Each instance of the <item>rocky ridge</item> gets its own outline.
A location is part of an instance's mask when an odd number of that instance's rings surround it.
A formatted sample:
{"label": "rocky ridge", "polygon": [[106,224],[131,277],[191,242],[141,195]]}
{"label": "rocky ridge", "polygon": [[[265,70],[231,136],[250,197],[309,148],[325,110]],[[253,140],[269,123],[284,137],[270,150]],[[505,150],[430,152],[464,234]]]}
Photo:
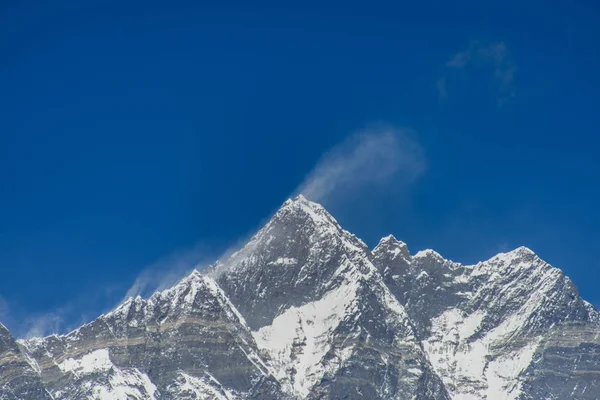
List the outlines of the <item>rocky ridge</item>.
{"label": "rocky ridge", "polygon": [[111,312],[70,333],[38,339],[16,341],[0,324],[0,400],[31,399],[113,399],[120,400],[200,399],[600,399],[600,318],[598,312],[580,297],[573,283],[560,271],[523,247],[469,267],[453,263],[430,249],[411,255],[407,245],[388,235],[372,251],[353,234],[345,231],[323,207],[300,196],[286,201],[266,225],[241,249],[202,273],[195,271],[171,288],[145,299],[132,297]]}

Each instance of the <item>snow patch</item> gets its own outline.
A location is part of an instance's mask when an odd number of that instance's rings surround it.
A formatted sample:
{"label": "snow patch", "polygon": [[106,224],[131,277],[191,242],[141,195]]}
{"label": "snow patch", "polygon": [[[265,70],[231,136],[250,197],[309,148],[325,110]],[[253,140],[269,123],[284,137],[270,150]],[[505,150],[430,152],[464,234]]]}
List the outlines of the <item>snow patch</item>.
{"label": "snow patch", "polygon": [[107,371],[113,367],[112,361],[110,361],[108,349],[99,349],[83,356],[79,359],[68,358],[57,365],[63,373],[71,372],[77,375],[80,374],[87,374],[97,372]]}
{"label": "snow patch", "polygon": [[117,370],[110,376],[108,385],[96,385],[93,389],[92,400],[157,400],[158,391],[156,387],[147,376],[135,368],[130,370]]}
{"label": "snow patch", "polygon": [[491,330],[475,341],[469,340],[477,333],[481,333],[480,326],[486,315],[483,311],[477,311],[469,315],[454,307],[432,320],[431,336],[426,340],[422,344],[436,373],[441,376],[453,399],[479,399],[483,398],[503,400],[515,400],[520,393],[521,375],[531,362],[534,353],[540,339],[535,338],[508,354],[503,348],[507,332],[512,326],[510,318],[495,329]]}
{"label": "snow patch", "polygon": [[[108,349],[100,349],[85,355],[78,359],[69,358],[58,364],[58,368],[64,373],[72,373],[79,378],[86,379],[86,375],[90,375],[91,380],[83,384],[91,389],[91,399],[96,400],[155,400],[158,393],[156,386],[151,382],[147,375],[134,368],[130,369],[120,369],[111,362]],[[54,395],[58,399],[64,395],[69,399],[69,393],[56,392]],[[98,374],[102,374],[106,376],[108,380],[101,379],[97,379]]]}
{"label": "snow patch", "polygon": [[[300,307],[291,307],[274,319],[272,325],[264,327],[253,333],[258,346],[270,356],[274,367],[276,378],[288,385],[287,389],[304,397],[308,395],[312,387],[329,371],[336,368],[340,363],[324,362],[323,357],[331,350],[332,335],[335,329],[355,308],[357,284],[353,283],[348,283],[337,288],[324,295],[320,300],[306,304]],[[336,354],[342,361],[350,357],[352,351],[348,350]],[[286,383],[287,378],[292,381]]]}
{"label": "snow patch", "polygon": [[289,258],[281,257],[271,263],[277,265],[294,265],[298,263],[297,259],[293,258]]}
{"label": "snow patch", "polygon": [[518,398],[521,393],[520,383],[518,378],[523,371],[529,366],[537,348],[540,340],[536,340],[516,351],[502,355],[489,363],[485,374],[488,382],[487,399],[508,399],[513,400]]}
{"label": "snow patch", "polygon": [[195,377],[182,372],[176,382],[169,389],[174,391],[174,394],[179,398],[183,399],[206,400],[235,400],[239,398],[231,391],[225,390],[219,382],[211,374],[207,373],[201,378]]}

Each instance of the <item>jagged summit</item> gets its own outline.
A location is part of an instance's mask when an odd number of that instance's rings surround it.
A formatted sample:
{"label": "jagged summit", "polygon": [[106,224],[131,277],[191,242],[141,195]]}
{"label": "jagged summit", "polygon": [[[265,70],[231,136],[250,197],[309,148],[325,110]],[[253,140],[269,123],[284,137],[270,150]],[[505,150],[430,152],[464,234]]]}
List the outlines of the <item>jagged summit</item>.
{"label": "jagged summit", "polygon": [[428,259],[437,262],[442,263],[446,261],[448,261],[447,260],[434,250],[430,249],[426,249],[418,252],[413,256],[413,258],[418,259]]}
{"label": "jagged summit", "polygon": [[195,270],[174,285],[147,298],[130,297],[114,310],[68,334],[17,342],[0,323],[0,400],[191,400],[208,399],[231,400],[314,400],[318,399],[431,400],[470,399],[529,400],[549,398],[592,400],[600,398],[600,313],[581,298],[574,285],[560,270],[549,265],[524,246],[473,265],[462,265],[446,259],[432,249],[411,254],[406,244],[391,235],[382,238],[373,250],[344,228],[322,206],[299,195],[284,202],[268,222],[241,249],[219,261],[208,274]]}
{"label": "jagged summit", "polygon": [[[294,198],[287,199],[271,218],[242,248],[225,258],[221,259],[213,266],[209,272],[211,276],[218,277],[228,270],[233,269],[243,269],[255,264],[256,260],[266,254],[259,254],[265,247],[270,248],[281,242],[287,242],[282,246],[297,247],[297,250],[306,250],[308,243],[322,243],[334,241],[344,245],[354,251],[368,252],[368,248],[365,243],[349,232],[344,230],[337,221],[322,205],[308,200],[300,194]],[[297,257],[285,257],[278,260],[271,260],[273,264],[284,263],[296,263]],[[299,244],[304,242],[304,247]]]}
{"label": "jagged summit", "polygon": [[377,244],[373,250],[374,253],[378,247],[395,247],[403,249],[406,249],[407,254],[408,252],[408,248],[405,242],[398,240],[394,235],[390,234],[390,235],[384,237],[380,239],[379,243]]}
{"label": "jagged summit", "polygon": [[528,258],[537,257],[536,253],[529,248],[525,246],[521,246],[506,252],[500,253],[492,257],[489,261],[493,259],[507,259]]}
{"label": "jagged summit", "polygon": [[213,279],[194,270],[171,288],[154,294],[148,299],[130,298],[114,310],[68,334],[23,342],[21,347],[29,359],[39,366],[44,383],[56,400],[88,399],[143,400],[170,399],[198,399],[211,398],[234,399],[250,397],[279,399],[279,385],[260,356],[258,348],[244,319]]}
{"label": "jagged summit", "polygon": [[309,201],[302,193],[298,194],[294,197],[289,198],[284,202],[284,206],[292,203],[296,203],[298,202],[300,203],[315,204],[320,206],[320,204],[315,202]]}
{"label": "jagged summit", "polygon": [[323,206],[320,203],[312,201],[308,199],[302,194],[299,194],[294,197],[289,198],[280,206],[280,210],[283,209],[296,206],[307,207],[311,208],[314,210],[324,210],[327,212]]}
{"label": "jagged summit", "polygon": [[[353,274],[355,276],[373,274],[376,270],[371,261],[370,252],[366,244],[342,228],[334,218],[321,205],[307,200],[301,195],[293,199],[287,200],[262,229],[255,234],[246,245],[226,259],[220,261],[212,274],[245,316],[253,329],[259,328],[274,318],[282,306],[291,305],[298,306],[307,301],[323,294],[335,284],[334,279],[340,280]],[[259,297],[251,301],[247,299],[255,297],[258,292]]]}
{"label": "jagged summit", "polygon": [[285,201],[275,215],[272,220],[274,220],[289,213],[296,213],[305,215],[313,220],[314,223],[321,225],[331,225],[338,229],[342,230],[338,223],[332,215],[320,204],[309,200],[299,193],[298,195]]}

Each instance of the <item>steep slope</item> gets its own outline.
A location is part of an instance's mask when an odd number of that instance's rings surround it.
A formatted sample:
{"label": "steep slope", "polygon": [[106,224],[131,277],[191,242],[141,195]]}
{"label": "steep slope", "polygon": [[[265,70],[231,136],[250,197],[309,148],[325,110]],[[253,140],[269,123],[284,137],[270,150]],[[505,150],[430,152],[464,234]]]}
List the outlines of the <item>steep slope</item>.
{"label": "steep slope", "polygon": [[286,201],[274,216],[241,250],[220,261],[204,275],[195,271],[174,286],[147,299],[131,298],[112,311],[68,334],[17,342],[0,324],[0,400],[136,400],[201,399],[238,400],[363,399],[508,400],[569,399],[600,399],[600,314],[581,298],[569,278],[523,247],[469,267],[455,263],[428,249],[411,256],[407,246],[392,236],[384,237],[372,252],[355,236],[344,230],[324,208],[300,196]]}
{"label": "steep slope", "polygon": [[581,299],[572,283],[560,270],[553,268],[524,247],[498,255],[474,266],[465,266],[445,260],[438,254],[429,250],[411,256],[405,244],[387,236],[374,250],[375,262],[391,290],[403,304],[417,327],[418,335],[436,371],[442,378],[453,398],[468,399],[515,399],[564,398],[595,399],[599,397],[600,361],[599,355],[600,333],[597,314],[592,307]]}
{"label": "steep slope", "polygon": [[31,399],[50,400],[52,397],[48,394],[43,385],[39,373],[34,368],[35,364],[32,360],[28,360],[27,356],[20,350],[15,340],[4,325],[0,324],[0,400],[14,400]]}
{"label": "steep slope", "polygon": [[343,230],[324,208],[300,196],[286,202],[265,227],[258,232],[244,248],[216,266],[212,273],[228,296],[248,321],[263,352],[277,371],[277,376],[289,393],[299,398],[336,398],[408,399],[447,398],[440,380],[433,372],[414,334],[413,327],[403,307],[389,291],[371,260],[371,254],[366,245],[353,235]]}
{"label": "steep slope", "polygon": [[22,342],[22,348],[39,364],[44,384],[56,399],[104,399],[143,400],[166,399],[210,399],[214,398],[233,399],[257,398],[266,399],[280,398],[278,385],[258,355],[254,340],[243,319],[213,280],[197,272],[193,273],[171,289],[154,294],[150,299],[130,299],[115,310],[65,336],[53,336],[43,339]]}

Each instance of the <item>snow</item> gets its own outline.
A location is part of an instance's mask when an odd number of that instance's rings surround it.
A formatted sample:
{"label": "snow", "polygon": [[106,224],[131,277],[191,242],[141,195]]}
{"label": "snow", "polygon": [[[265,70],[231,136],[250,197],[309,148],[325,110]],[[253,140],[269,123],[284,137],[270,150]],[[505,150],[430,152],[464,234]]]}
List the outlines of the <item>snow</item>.
{"label": "snow", "polygon": [[459,335],[460,339],[464,340],[469,338],[478,331],[481,323],[486,314],[484,311],[479,310],[465,318],[459,328]]}
{"label": "snow", "polygon": [[464,274],[456,276],[453,279],[453,283],[459,284],[468,283],[470,280],[468,275]]}
{"label": "snow", "polygon": [[[127,319],[133,309],[139,312],[143,318],[153,313],[154,308],[164,303],[169,311],[159,323],[165,325],[172,317],[180,320],[195,307],[207,307],[218,306],[225,314],[227,319],[250,332],[245,320],[213,279],[194,270],[190,275],[184,278],[172,288],[156,293],[147,301],[140,298],[129,299],[112,312],[100,317],[108,322],[109,328],[113,333],[114,326],[121,327],[125,322],[131,326],[132,322]],[[110,399],[115,400],[154,400],[158,394],[157,389],[146,375],[134,368],[120,368],[112,364],[108,348],[101,348],[88,353],[67,358],[57,364],[59,369],[66,374],[72,374],[85,384],[91,399],[100,400]],[[269,375],[269,370],[260,357],[252,348],[253,344],[246,341],[252,337],[241,335],[239,339],[238,347],[262,375]],[[55,393],[57,399],[68,399],[72,394],[69,389],[63,389]],[[210,304],[195,304],[199,292],[209,294],[207,301]],[[210,393],[198,398],[220,398]],[[66,336],[70,338],[77,337],[77,330]],[[232,393],[222,399],[237,399]],[[136,324],[144,324],[143,320],[134,319]],[[199,382],[206,383],[208,378],[202,378]],[[191,382],[194,378],[190,376],[186,382]],[[48,354],[51,359],[55,359],[54,355]],[[222,393],[228,393],[224,388]]]}
{"label": "snow", "polygon": [[[41,369],[38,362],[30,355],[31,347],[33,347],[28,341],[21,339],[16,341],[19,345],[23,347],[25,351],[22,352],[27,362],[32,368],[35,371],[39,374],[41,374]],[[33,338],[32,341],[38,344],[42,341],[38,338]]]}
{"label": "snow", "polygon": [[485,374],[488,382],[487,399],[517,399],[521,393],[519,382],[517,378],[530,364],[541,339],[537,339],[518,350],[510,353],[501,355],[497,358],[489,363]]}
{"label": "snow", "polygon": [[[511,252],[500,254],[487,261],[465,269],[461,283],[465,283],[474,278],[480,282],[469,292],[464,293],[466,303],[460,307],[447,310],[432,320],[431,335],[422,343],[435,370],[444,380],[453,398],[463,399],[480,398],[511,400],[519,397],[523,373],[531,363],[540,340],[540,335],[529,335],[529,327],[552,296],[557,280],[561,278],[561,273],[536,257],[531,259],[532,251],[526,248],[520,248]],[[468,311],[467,304],[477,304],[480,308],[474,311]],[[500,309],[503,314],[493,314]]]}
{"label": "snow", "polygon": [[421,279],[429,277],[429,274],[425,271],[421,271],[416,278],[416,280],[421,280]]}
{"label": "snow", "polygon": [[80,374],[86,374],[109,370],[113,365],[111,361],[110,361],[108,349],[99,349],[83,356],[79,359],[69,358],[58,364],[59,369],[64,373],[71,372],[77,375]]}
{"label": "snow", "polygon": [[[288,393],[305,399],[324,376],[335,375],[355,352],[353,331],[337,337],[341,323],[358,322],[353,328],[364,329],[359,321],[385,320],[387,327],[406,327],[393,332],[395,348],[413,346],[416,339],[404,308],[390,292],[373,264],[368,248],[356,237],[343,229],[325,209],[301,196],[287,201],[272,220],[252,238],[244,248],[232,255],[228,265],[236,268],[259,267],[265,253],[273,271],[299,268],[295,284],[314,276],[314,268],[325,264],[324,259],[336,255],[337,268],[327,274],[328,280],[314,283],[317,288],[302,298],[314,300],[297,307],[288,307],[285,301],[279,309],[280,314],[268,325],[252,333],[255,343],[270,358],[266,364],[256,351],[251,337],[243,332],[236,344],[249,360],[264,376],[273,374]],[[504,253],[473,266],[462,266],[446,260],[434,250],[424,250],[411,257],[405,244],[390,235],[381,239],[373,254],[382,246],[387,260],[403,256],[410,265],[410,275],[391,275],[397,281],[401,278],[424,280],[417,287],[423,287],[426,281],[431,281],[438,291],[455,289],[457,306],[445,310],[431,320],[429,335],[421,344],[434,370],[443,380],[453,399],[483,399],[515,400],[520,396],[524,373],[531,364],[542,339],[538,331],[529,327],[540,328],[539,321],[553,304],[557,280],[561,278],[561,272],[540,260],[530,249],[523,247]],[[66,336],[55,337],[65,343],[71,357],[51,354],[45,340],[35,339],[21,343],[28,361],[36,371],[43,372],[35,359],[30,356],[34,349],[42,348],[63,374],[76,376],[78,384],[87,389],[94,400],[151,400],[161,395],[148,376],[134,368],[119,368],[112,363],[108,349],[97,349],[82,355],[72,351],[81,339],[75,331]],[[114,311],[102,317],[126,321],[132,327],[144,327],[144,319],[128,318],[133,311],[150,314],[147,310],[165,302],[162,326],[171,318],[181,321],[193,306],[219,308],[235,326],[249,330],[245,320],[214,280],[194,270],[190,275],[171,288],[155,294],[148,300],[130,298]],[[214,376],[200,368],[192,371],[180,371],[178,378],[167,389],[180,398],[234,400],[244,396],[223,387]],[[289,219],[291,213],[310,234],[306,250],[310,252],[309,263],[287,255],[260,251],[278,238],[274,220],[285,217]],[[366,283],[384,311],[376,314],[361,314],[363,304],[358,295]],[[590,320],[600,323],[600,314],[588,303],[584,303]],[[377,332],[363,330],[365,343],[371,345],[379,339]],[[269,285],[260,283],[256,289],[258,298],[269,296]],[[201,290],[210,293],[208,304],[194,304]],[[424,370],[412,364],[405,375],[420,377]],[[433,260],[444,264],[444,270],[426,269]],[[54,392],[57,400],[69,399],[73,392]],[[114,324],[108,326],[115,339],[121,339]],[[381,354],[381,362],[387,363],[391,353]],[[291,238],[289,244],[295,246],[295,239]],[[294,251],[293,256],[305,257]]]}
{"label": "snow", "polygon": [[404,260],[409,261],[411,257],[406,244],[398,240],[392,235],[388,235],[380,240],[371,253],[377,254],[385,250],[390,256],[390,260],[395,260],[398,256],[402,255]]}
{"label": "snow", "polygon": [[502,325],[486,334],[481,338],[474,341],[468,339],[478,332],[485,313],[479,310],[469,315],[453,307],[432,321],[432,336],[423,342],[423,346],[435,371],[441,376],[449,391],[454,399],[476,399],[483,398],[503,400],[514,400],[519,396],[521,383],[520,376],[530,363],[539,342],[538,338],[532,340],[509,354],[506,354],[502,347],[506,333]]}
{"label": "snow", "polygon": [[273,263],[273,264],[280,265],[292,265],[297,264],[298,260],[294,258],[290,258],[280,257],[274,262]]}
{"label": "snow", "polygon": [[[92,381],[88,381],[91,391],[93,400],[153,400],[157,398],[157,388],[150,380],[147,375],[134,368],[130,369],[119,369],[110,360],[108,349],[98,349],[82,356],[77,359],[73,358],[69,358],[58,364],[58,368],[64,373],[71,373],[80,378],[85,378],[87,374]],[[106,384],[101,384],[102,380],[97,380],[97,374],[104,374],[108,379]],[[55,394],[56,398],[60,398],[65,393],[68,397],[68,393],[57,392]]]}
{"label": "snow", "polygon": [[446,261],[440,254],[435,251],[431,249],[427,249],[417,252],[413,257],[413,259],[426,258],[432,258],[438,260],[442,262]]}
{"label": "snow", "polygon": [[201,378],[195,377],[185,373],[181,372],[180,377],[175,384],[174,384],[169,388],[174,391],[178,398],[186,398],[198,400],[236,400],[238,397],[231,391],[225,390],[222,386],[211,374],[207,373]]}
{"label": "snow", "polygon": [[96,385],[92,391],[92,400],[156,400],[158,393],[156,386],[150,380],[148,376],[135,369],[124,371],[116,369],[114,373],[110,376],[108,385]]}
{"label": "snow", "polygon": [[[289,380],[287,389],[305,398],[312,388],[328,370],[335,368],[339,363],[324,362],[323,357],[331,350],[332,336],[335,329],[355,308],[357,284],[348,283],[324,295],[320,300],[308,303],[300,307],[291,307],[274,319],[272,325],[264,327],[253,334],[258,346],[270,356],[275,370],[275,377],[281,381]],[[351,355],[351,348],[344,352],[337,353],[341,363]]]}

